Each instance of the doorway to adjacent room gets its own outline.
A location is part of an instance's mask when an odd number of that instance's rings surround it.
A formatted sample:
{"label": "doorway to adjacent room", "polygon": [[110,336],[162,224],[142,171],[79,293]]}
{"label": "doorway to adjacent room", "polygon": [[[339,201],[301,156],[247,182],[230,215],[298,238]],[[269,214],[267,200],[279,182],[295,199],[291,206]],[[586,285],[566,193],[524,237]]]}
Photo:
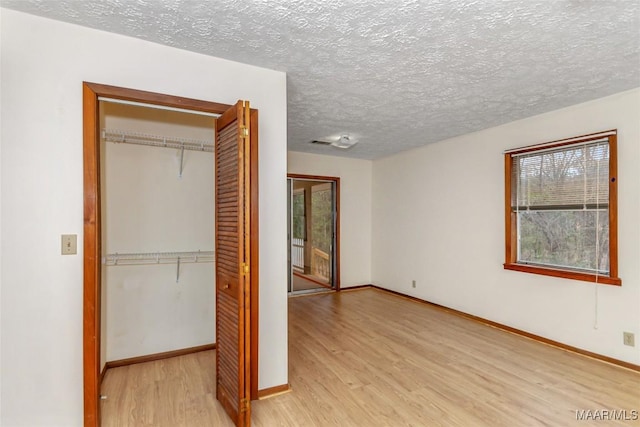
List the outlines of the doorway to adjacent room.
{"label": "doorway to adjacent room", "polygon": [[289,272],[288,289],[289,293],[298,293],[315,292],[330,289],[339,289],[339,178],[301,175],[288,175],[288,248]]}

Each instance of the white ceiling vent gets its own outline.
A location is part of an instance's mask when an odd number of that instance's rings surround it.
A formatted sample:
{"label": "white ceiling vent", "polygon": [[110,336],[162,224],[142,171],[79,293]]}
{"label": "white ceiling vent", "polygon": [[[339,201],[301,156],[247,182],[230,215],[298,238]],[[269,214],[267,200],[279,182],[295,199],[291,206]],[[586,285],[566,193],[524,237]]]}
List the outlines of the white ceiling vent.
{"label": "white ceiling vent", "polygon": [[348,149],[352,147],[356,144],[357,144],[358,140],[347,135],[343,135],[336,141],[331,143],[331,145],[337,148],[346,149]]}
{"label": "white ceiling vent", "polygon": [[329,145],[337,148],[344,149],[348,149],[352,147],[357,144],[358,140],[354,138],[347,135],[341,135],[338,139],[331,141],[318,140],[314,140],[310,141],[311,144],[320,145]]}
{"label": "white ceiling vent", "polygon": [[333,142],[317,140],[313,140],[309,142],[311,143],[309,144],[322,145],[331,145],[332,143]]}

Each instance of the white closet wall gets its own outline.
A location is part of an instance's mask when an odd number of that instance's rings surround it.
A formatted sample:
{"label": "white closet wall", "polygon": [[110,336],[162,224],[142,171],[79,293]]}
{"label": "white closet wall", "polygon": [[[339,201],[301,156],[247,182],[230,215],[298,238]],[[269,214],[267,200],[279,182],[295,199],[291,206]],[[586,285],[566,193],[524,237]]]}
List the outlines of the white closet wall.
{"label": "white closet wall", "polygon": [[[132,253],[206,251],[214,251],[214,218],[213,153],[184,150],[183,175],[179,178],[180,150],[103,141],[102,187],[103,201],[103,255],[117,253]],[[176,283],[177,264],[123,265],[103,265],[103,303],[103,362],[186,348],[215,342],[215,307],[214,264],[210,263],[181,263],[179,279]],[[171,137],[203,140],[214,143],[214,119],[210,117],[102,102],[102,128],[122,130]]]}

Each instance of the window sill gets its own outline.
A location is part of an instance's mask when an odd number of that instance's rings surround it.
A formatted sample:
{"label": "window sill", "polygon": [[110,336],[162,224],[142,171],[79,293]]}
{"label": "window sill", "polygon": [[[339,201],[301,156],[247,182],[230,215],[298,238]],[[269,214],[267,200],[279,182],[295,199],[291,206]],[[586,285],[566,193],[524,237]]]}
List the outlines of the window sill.
{"label": "window sill", "polygon": [[621,286],[622,282],[620,278],[615,277],[603,276],[582,272],[549,268],[538,266],[527,265],[511,263],[504,263],[504,269],[509,270],[525,272],[529,273],[577,280],[602,284]]}

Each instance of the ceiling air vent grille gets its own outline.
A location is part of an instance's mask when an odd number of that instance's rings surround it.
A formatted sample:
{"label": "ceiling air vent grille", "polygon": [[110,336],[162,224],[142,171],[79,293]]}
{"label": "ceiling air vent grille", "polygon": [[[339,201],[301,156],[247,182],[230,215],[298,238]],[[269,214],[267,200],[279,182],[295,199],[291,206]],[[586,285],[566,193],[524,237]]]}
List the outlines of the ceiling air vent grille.
{"label": "ceiling air vent grille", "polygon": [[310,141],[311,144],[320,145],[331,145],[332,143],[332,142],[316,140],[314,140]]}

